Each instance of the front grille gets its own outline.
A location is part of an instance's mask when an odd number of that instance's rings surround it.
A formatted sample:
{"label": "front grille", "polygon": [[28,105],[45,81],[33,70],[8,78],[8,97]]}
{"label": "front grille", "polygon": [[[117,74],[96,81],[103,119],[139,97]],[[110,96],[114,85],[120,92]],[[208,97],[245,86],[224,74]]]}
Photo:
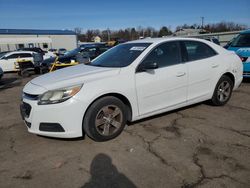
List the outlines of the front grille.
{"label": "front grille", "polygon": [[21,112],[23,115],[23,116],[28,118],[30,114],[32,107],[27,103],[23,102],[21,105]]}
{"label": "front grille", "polygon": [[39,96],[40,95],[36,95],[25,93],[23,93],[23,98],[26,98],[32,100],[38,100]]}

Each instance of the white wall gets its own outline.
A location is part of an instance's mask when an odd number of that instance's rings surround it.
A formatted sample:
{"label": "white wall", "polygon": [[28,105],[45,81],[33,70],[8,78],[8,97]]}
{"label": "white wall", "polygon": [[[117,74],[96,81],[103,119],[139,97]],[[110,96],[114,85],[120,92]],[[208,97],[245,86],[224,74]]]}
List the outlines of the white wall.
{"label": "white wall", "polygon": [[[3,38],[21,38],[30,37],[28,38],[35,37],[48,37],[52,39],[52,43],[50,44],[48,44],[48,48],[56,48],[54,49],[64,48],[68,50],[71,50],[77,47],[77,44],[76,35],[10,35],[0,34],[0,41],[2,37]],[[18,48],[18,44],[1,44],[0,47],[0,51],[15,50]],[[36,46],[34,47],[39,47],[45,50],[42,43],[38,44],[33,44]],[[25,47],[28,47],[28,44],[25,44]]]}

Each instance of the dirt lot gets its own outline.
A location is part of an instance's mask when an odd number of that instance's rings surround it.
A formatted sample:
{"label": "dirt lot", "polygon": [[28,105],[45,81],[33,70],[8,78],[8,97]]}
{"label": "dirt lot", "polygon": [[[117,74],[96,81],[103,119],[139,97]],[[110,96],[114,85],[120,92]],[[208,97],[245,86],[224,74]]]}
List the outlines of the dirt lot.
{"label": "dirt lot", "polygon": [[28,79],[22,80],[6,74],[0,86],[0,187],[82,187],[86,188],[93,187],[139,187],[143,188],[180,187],[186,188],[193,187],[250,187],[250,82],[246,82],[234,93],[229,104],[223,107],[215,107],[204,104],[200,104],[190,107],[158,116],[135,123],[127,127],[123,133],[116,139],[105,143],[97,143],[88,138],[68,140],[46,138],[28,133],[26,128],[19,114],[19,104],[21,90]]}

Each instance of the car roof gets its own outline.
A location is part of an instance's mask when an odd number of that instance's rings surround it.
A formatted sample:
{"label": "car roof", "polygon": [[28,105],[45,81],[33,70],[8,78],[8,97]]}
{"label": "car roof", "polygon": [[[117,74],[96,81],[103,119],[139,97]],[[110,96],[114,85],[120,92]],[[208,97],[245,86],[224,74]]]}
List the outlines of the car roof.
{"label": "car roof", "polygon": [[31,53],[32,54],[37,52],[31,51],[23,51],[19,50],[21,51],[14,51],[6,53],[6,55],[14,54],[19,53]]}
{"label": "car roof", "polygon": [[160,38],[147,38],[139,40],[131,41],[126,43],[150,43],[154,46],[156,46],[164,42],[173,41],[196,41],[204,43],[213,48],[216,52],[220,54],[221,53],[227,53],[228,51],[220,46],[210,41],[203,39],[196,38],[182,37],[164,37]]}
{"label": "car roof", "polygon": [[240,32],[240,34],[250,34],[250,29]]}
{"label": "car roof", "polygon": [[146,38],[133,41],[127,42],[128,43],[156,43],[154,44],[170,41],[183,40],[187,40],[198,41],[203,42],[206,40],[202,39],[195,38],[183,37],[164,37],[160,38]]}

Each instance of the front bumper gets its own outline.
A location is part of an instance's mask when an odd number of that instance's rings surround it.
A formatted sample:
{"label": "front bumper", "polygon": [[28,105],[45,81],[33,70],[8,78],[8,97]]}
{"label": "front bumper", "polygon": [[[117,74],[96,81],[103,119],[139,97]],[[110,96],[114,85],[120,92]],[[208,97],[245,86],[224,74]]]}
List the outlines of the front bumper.
{"label": "front bumper", "polygon": [[86,111],[87,105],[83,104],[83,102],[73,97],[68,100],[58,104],[42,105],[38,105],[36,100],[31,100],[27,98],[23,98],[21,103],[20,108],[21,115],[27,127],[29,132],[40,135],[52,137],[67,138],[72,138],[81,137],[83,134],[82,123],[85,111]]}

